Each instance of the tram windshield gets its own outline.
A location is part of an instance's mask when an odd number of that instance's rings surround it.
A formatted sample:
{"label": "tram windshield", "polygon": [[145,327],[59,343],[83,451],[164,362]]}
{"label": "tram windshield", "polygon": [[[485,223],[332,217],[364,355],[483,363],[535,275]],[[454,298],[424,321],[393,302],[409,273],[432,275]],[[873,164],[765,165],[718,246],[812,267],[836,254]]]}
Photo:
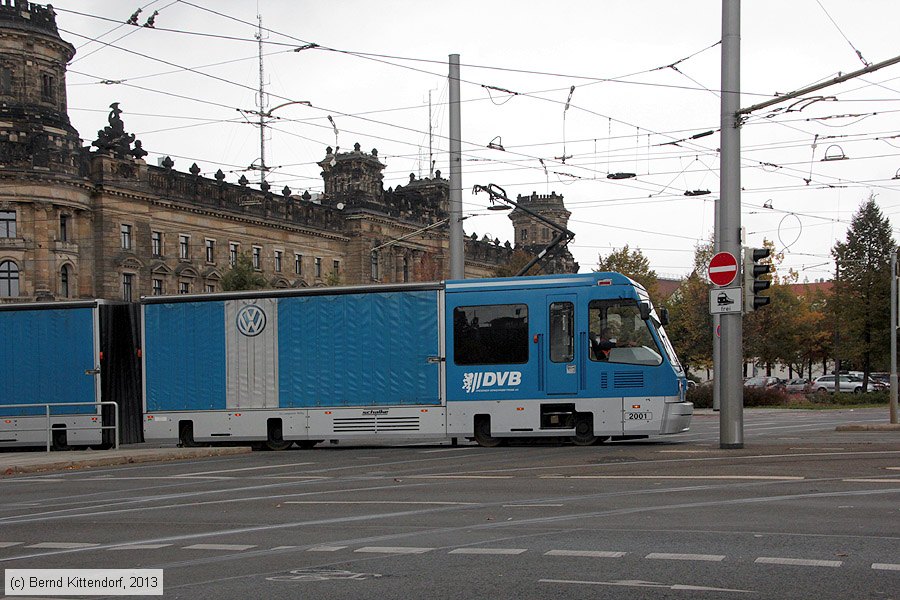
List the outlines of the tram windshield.
{"label": "tram windshield", "polygon": [[619,299],[615,300],[594,300],[589,303],[589,320],[591,347],[590,357],[592,361],[656,366],[662,364],[662,356],[647,321],[641,318],[640,305],[634,300]]}

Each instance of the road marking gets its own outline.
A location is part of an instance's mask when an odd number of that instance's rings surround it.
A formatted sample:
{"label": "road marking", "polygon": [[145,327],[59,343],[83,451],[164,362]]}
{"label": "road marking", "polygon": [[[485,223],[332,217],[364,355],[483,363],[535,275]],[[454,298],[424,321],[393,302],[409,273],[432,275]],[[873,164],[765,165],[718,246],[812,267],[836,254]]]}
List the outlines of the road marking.
{"label": "road marking", "polygon": [[251,467],[229,469],[201,472],[190,473],[179,475],[174,475],[173,478],[184,478],[201,475],[209,475],[223,473],[241,472],[246,471],[253,470],[272,469],[312,465],[317,464],[312,462],[304,462],[300,463],[291,463],[275,465],[270,465]]}
{"label": "road marking", "polygon": [[872,569],[879,570],[883,570],[900,571],[900,564],[878,563],[872,563]]}
{"label": "road marking", "polygon": [[620,558],[625,556],[627,552],[603,551],[593,551],[571,550],[551,550],[545,553],[545,556],[556,556],[579,557],[606,558]]}
{"label": "road marking", "polygon": [[841,481],[848,482],[854,482],[877,483],[891,483],[900,484],[900,479],[895,478],[893,479],[864,478],[863,478],[854,478],[850,479],[844,479]]}
{"label": "road marking", "polygon": [[563,507],[565,504],[505,504],[501,507],[528,508],[555,507]]}
{"label": "road marking", "polygon": [[890,470],[900,470],[900,467],[885,467],[885,469]]}
{"label": "road marking", "polygon": [[100,546],[100,543],[79,543],[57,542],[45,542],[27,546],[25,547],[29,548],[52,549],[73,549],[90,548]]}
{"label": "road marking", "polygon": [[149,550],[158,549],[170,546],[173,544],[165,543],[167,544],[130,544],[112,547],[106,549],[111,551],[122,550]]}
{"label": "road marking", "polygon": [[644,476],[630,475],[542,475],[538,478],[545,479],[612,479],[635,480],[651,480],[656,479],[679,480],[751,480],[774,481],[793,481],[804,480],[806,477],[794,476],[761,476],[729,475],[713,476],[691,475],[678,476],[674,475],[648,475]]}
{"label": "road marking", "polygon": [[459,554],[482,555],[518,555],[527,551],[527,549],[503,548],[458,548],[449,552],[449,554]]}
{"label": "road marking", "polygon": [[712,450],[660,450],[659,453],[681,453],[686,454],[703,453],[707,453]]}
{"label": "road marking", "polygon": [[310,548],[306,551],[313,552],[333,552],[341,550],[347,548],[347,546],[319,546]]}
{"label": "road marking", "polygon": [[374,553],[397,554],[423,554],[435,549],[433,548],[405,547],[382,547],[374,546],[372,547],[365,547],[355,550],[356,553]]}
{"label": "road marking", "polygon": [[467,446],[469,447],[464,447],[448,448],[432,450],[422,451],[419,453],[434,453],[454,451],[470,450],[477,449],[479,446]]}
{"label": "road marking", "polygon": [[254,545],[221,544],[220,544],[194,544],[196,545],[186,546],[182,549],[197,550],[211,550],[234,551],[242,551],[257,547]]}
{"label": "road marking", "polygon": [[736,593],[755,593],[751,590],[707,587],[681,584],[666,584],[637,580],[622,580],[605,582],[601,581],[561,580],[553,579],[539,579],[540,583],[567,584],[596,585],[653,588],[658,588],[676,590],[729,592]]}
{"label": "road marking", "polygon": [[409,479],[510,479],[514,476],[502,475],[413,475],[405,477]]}
{"label": "road marking", "polygon": [[797,566],[835,567],[840,567],[843,561],[819,560],[769,557],[759,557],[754,562],[758,564],[773,564]]}
{"label": "road marking", "polygon": [[25,542],[0,542],[0,548],[6,548],[14,546],[23,544]]}
{"label": "road marking", "polygon": [[385,505],[383,504],[392,505],[443,505],[464,506],[475,505],[479,503],[444,501],[397,501],[386,500],[382,501],[286,501],[282,504],[315,505],[328,505],[332,504],[347,505]]}
{"label": "road marking", "polygon": [[676,560],[697,561],[719,562],[725,559],[725,555],[686,554],[668,553],[651,553],[644,558],[649,559]]}

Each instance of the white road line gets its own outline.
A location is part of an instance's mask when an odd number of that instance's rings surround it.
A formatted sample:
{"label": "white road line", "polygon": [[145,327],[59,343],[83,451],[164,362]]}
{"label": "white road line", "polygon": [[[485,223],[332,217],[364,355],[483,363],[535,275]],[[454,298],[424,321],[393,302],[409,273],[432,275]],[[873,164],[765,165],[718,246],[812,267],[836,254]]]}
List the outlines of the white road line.
{"label": "white road line", "polygon": [[365,547],[357,549],[353,552],[360,553],[373,553],[396,554],[423,554],[435,549],[433,548],[405,547],[382,547],[375,546],[371,547]]}
{"label": "white road line", "polygon": [[178,480],[182,479],[215,480],[232,480],[236,477],[220,476],[205,476],[183,475],[171,475],[169,476],[143,476],[121,477],[102,476],[88,477],[80,480],[85,481],[106,481],[110,482],[127,481],[160,480]]}
{"label": "white road line", "polygon": [[579,557],[606,558],[620,558],[625,556],[627,552],[603,551],[593,551],[571,550],[551,550],[545,553],[545,556],[556,556]]}
{"label": "white road line", "polygon": [[667,584],[637,580],[595,581],[567,580],[549,579],[539,579],[540,583],[590,585],[629,587],[658,588],[664,589],[694,591],[710,591],[740,593],[755,593],[751,590],[747,590],[688,585],[682,584]]}
{"label": "white road line", "polygon": [[565,504],[505,504],[501,507],[508,508],[531,508],[554,507],[563,507]]}
{"label": "white road line", "polygon": [[167,543],[163,544],[130,544],[112,547],[106,549],[110,551],[127,550],[149,550],[158,549],[166,547],[172,546],[172,544]]}
{"label": "white road line", "polygon": [[465,447],[445,448],[444,449],[430,450],[420,452],[421,454],[430,453],[436,453],[454,451],[470,450],[477,449],[479,446],[469,446]]}
{"label": "white road line", "polygon": [[98,543],[80,543],[58,542],[45,542],[27,546],[25,547],[29,548],[52,549],[73,549],[90,548],[102,545]]}
{"label": "white road line", "polygon": [[272,469],[312,465],[317,464],[312,462],[303,462],[301,463],[292,463],[240,468],[219,470],[202,472],[190,473],[179,475],[174,475],[173,478],[184,478],[201,475],[209,475],[223,473],[240,472],[253,470]]}
{"label": "white road line", "polygon": [[713,451],[711,450],[660,450],[659,453],[677,453],[686,454],[707,453]]}
{"label": "white road line", "polygon": [[891,483],[900,484],[900,478],[887,479],[885,478],[852,478],[850,479],[844,479],[841,481],[848,482],[853,482],[876,483]]}
{"label": "white road line", "polygon": [[444,501],[401,501],[385,500],[383,501],[286,501],[282,504],[313,505],[386,505],[443,505],[464,506],[475,505],[479,503]]}
{"label": "white road line", "polygon": [[538,478],[545,479],[611,479],[634,480],[651,480],[655,479],[678,480],[751,480],[774,481],[793,481],[804,480],[806,477],[796,476],[756,476],[734,475],[720,475],[714,476],[692,475],[677,476],[673,475],[648,475],[644,476],[632,475],[542,475]]}
{"label": "white road line", "polygon": [[335,552],[347,548],[347,546],[318,546],[316,547],[310,548],[306,551],[313,552]]}
{"label": "white road line", "polygon": [[528,549],[504,548],[458,548],[449,552],[449,554],[485,555],[519,555],[525,553]]}
{"label": "white road line", "polygon": [[900,467],[885,467],[886,470],[900,470]]}
{"label": "white road line", "polygon": [[877,570],[883,570],[900,571],[900,564],[878,563],[873,563],[871,568]]}
{"label": "white road line", "polygon": [[650,553],[644,558],[649,559],[674,560],[696,561],[719,562],[725,560],[725,555],[686,554],[670,553]]}
{"label": "white road line", "polygon": [[514,476],[504,475],[413,475],[405,477],[408,479],[510,479]]}
{"label": "white road line", "polygon": [[798,559],[790,558],[768,557],[759,557],[754,562],[758,564],[773,564],[797,566],[833,567],[839,567],[843,564],[842,561],[822,560]]}
{"label": "white road line", "polygon": [[234,551],[242,551],[257,547],[254,545],[223,544],[222,544],[194,544],[196,545],[186,546],[182,549],[193,550],[211,550]]}
{"label": "white road line", "polygon": [[23,544],[25,542],[0,542],[0,548],[6,548],[14,546]]}

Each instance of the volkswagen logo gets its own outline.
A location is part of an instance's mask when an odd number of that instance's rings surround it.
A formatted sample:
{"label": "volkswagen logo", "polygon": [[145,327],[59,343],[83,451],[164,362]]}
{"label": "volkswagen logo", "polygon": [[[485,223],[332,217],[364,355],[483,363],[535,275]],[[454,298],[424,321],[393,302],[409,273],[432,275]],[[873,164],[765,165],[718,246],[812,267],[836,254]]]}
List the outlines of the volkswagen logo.
{"label": "volkswagen logo", "polygon": [[242,308],[237,314],[236,323],[238,331],[245,336],[250,337],[254,337],[260,334],[264,330],[267,320],[265,312],[256,305],[249,305]]}

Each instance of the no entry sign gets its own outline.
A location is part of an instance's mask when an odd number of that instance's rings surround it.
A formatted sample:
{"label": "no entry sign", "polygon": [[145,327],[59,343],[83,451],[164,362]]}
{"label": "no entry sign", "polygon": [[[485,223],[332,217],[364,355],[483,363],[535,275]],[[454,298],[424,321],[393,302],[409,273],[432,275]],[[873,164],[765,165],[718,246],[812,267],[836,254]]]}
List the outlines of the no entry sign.
{"label": "no entry sign", "polygon": [[725,252],[719,252],[710,261],[708,269],[708,275],[711,282],[718,286],[726,286],[733,282],[737,274],[738,267],[736,258],[732,254]]}

